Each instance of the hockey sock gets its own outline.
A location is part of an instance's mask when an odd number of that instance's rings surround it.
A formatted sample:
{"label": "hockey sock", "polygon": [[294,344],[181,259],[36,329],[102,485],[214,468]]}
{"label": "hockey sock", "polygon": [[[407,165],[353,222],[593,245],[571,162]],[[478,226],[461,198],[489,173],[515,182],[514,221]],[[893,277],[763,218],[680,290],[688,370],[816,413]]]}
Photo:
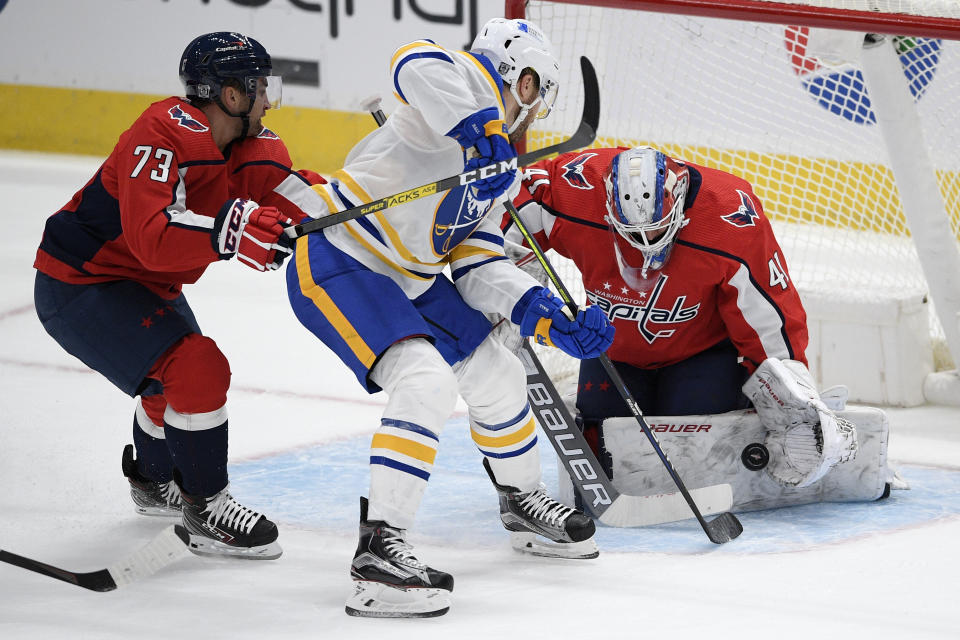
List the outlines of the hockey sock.
{"label": "hockey sock", "polygon": [[187,494],[206,498],[214,495],[227,486],[227,464],[228,432],[225,407],[213,412],[201,414],[179,414],[168,407],[165,416],[165,429],[166,441],[175,466],[180,473],[182,481],[181,490]]}
{"label": "hockey sock", "polygon": [[517,416],[498,424],[483,424],[471,417],[470,425],[472,438],[480,451],[486,457],[499,484],[516,487],[524,492],[532,490],[539,485],[541,474],[535,424],[531,408],[527,404]]}
{"label": "hockey sock", "polygon": [[[137,470],[140,475],[153,482],[164,483],[170,481],[172,477],[172,460],[165,437],[155,437],[143,431],[135,415],[133,423],[133,442],[137,453],[136,460]],[[157,429],[162,436],[162,430]]]}

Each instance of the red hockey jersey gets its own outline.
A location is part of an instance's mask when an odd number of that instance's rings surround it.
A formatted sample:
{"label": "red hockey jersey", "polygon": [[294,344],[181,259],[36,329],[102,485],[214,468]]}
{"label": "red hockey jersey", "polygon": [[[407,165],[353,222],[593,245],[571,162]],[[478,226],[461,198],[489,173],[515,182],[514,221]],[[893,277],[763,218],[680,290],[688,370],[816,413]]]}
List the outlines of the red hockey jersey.
{"label": "red hockey jersey", "polygon": [[[805,313],[768,219],[749,183],[729,173],[688,163],[691,179],[685,211],[688,222],[678,233],[672,253],[663,270],[650,272],[651,288],[644,292],[633,291],[621,277],[607,223],[603,174],[620,149],[595,149],[563,155],[528,167],[515,203],[525,223],[545,250],[551,248],[573,261],[580,270],[589,301],[601,307],[616,327],[615,341],[608,352],[610,359],[642,368],[658,368],[682,361],[729,337],[751,371],[767,357],[798,360],[806,364],[805,352],[808,340]],[[521,239],[506,215],[503,223],[508,237],[517,242]]]}
{"label": "red hockey jersey", "polygon": [[211,241],[211,231],[220,208],[229,200],[243,196],[266,206],[276,206],[297,222],[305,216],[295,203],[317,196],[309,189],[309,179],[291,170],[289,154],[280,138],[268,130],[230,145],[224,155],[215,144],[205,114],[181,98],[172,97],[151,105],[119,139],[115,148],[91,180],[62,209],[48,218],[34,265],[40,271],[67,283],[84,284],[123,279],[136,281],[169,300],[180,294],[182,285],[195,282],[218,256]]}

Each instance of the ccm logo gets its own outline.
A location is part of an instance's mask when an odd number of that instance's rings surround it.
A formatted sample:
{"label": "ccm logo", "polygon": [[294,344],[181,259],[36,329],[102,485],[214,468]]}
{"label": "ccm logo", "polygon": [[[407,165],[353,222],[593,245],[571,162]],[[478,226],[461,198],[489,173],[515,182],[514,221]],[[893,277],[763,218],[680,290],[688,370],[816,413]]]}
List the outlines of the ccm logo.
{"label": "ccm logo", "polygon": [[236,252],[240,235],[239,233],[242,228],[242,222],[246,201],[236,200],[231,208],[223,242],[223,247],[227,253],[231,253]]}
{"label": "ccm logo", "polygon": [[466,185],[481,179],[485,179],[498,174],[517,169],[517,158],[515,157],[509,160],[502,161],[498,164],[494,164],[482,167],[470,172],[461,174],[460,177],[460,185]]}
{"label": "ccm logo", "polygon": [[612,500],[602,482],[591,483],[587,481],[600,480],[602,471],[594,468],[593,461],[584,455],[584,450],[578,447],[569,447],[569,441],[577,439],[572,432],[575,426],[567,424],[542,383],[528,384],[528,396],[535,409],[540,425],[554,433],[560,454],[567,458],[571,469],[582,484],[583,489],[593,494],[592,506],[612,504]]}
{"label": "ccm logo", "polygon": [[712,426],[711,424],[680,424],[665,423],[661,424],[653,424],[649,425],[650,429],[655,432],[686,433],[708,432]]}

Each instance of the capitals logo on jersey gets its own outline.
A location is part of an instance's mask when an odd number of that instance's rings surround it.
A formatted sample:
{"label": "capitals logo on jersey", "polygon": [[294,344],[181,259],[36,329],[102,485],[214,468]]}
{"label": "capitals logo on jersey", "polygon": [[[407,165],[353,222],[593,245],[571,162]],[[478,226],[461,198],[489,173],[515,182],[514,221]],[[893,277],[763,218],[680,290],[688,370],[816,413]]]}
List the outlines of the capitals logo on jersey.
{"label": "capitals logo on jersey", "polygon": [[583,153],[561,167],[562,171],[561,175],[568,184],[576,189],[590,190],[595,187],[587,181],[583,173],[585,164],[589,159],[598,155],[595,153]]}
{"label": "capitals logo on jersey", "polygon": [[650,344],[661,338],[670,338],[677,329],[658,328],[657,325],[663,325],[686,322],[694,319],[699,314],[700,302],[685,308],[686,295],[678,296],[670,308],[657,308],[657,303],[669,277],[668,275],[660,274],[645,304],[640,306],[623,302],[614,302],[596,292],[587,291],[587,297],[603,311],[611,322],[617,319],[637,321],[639,334]]}
{"label": "capitals logo on jersey", "polygon": [[755,221],[760,218],[752,201],[748,195],[739,189],[736,191],[741,200],[741,206],[735,211],[722,217],[722,219],[734,226],[741,228],[751,226],[755,226]]}
{"label": "capitals logo on jersey", "polygon": [[207,127],[184,111],[179,105],[174,105],[168,112],[173,120],[177,121],[178,125],[194,132],[205,132],[209,130],[209,127]]}

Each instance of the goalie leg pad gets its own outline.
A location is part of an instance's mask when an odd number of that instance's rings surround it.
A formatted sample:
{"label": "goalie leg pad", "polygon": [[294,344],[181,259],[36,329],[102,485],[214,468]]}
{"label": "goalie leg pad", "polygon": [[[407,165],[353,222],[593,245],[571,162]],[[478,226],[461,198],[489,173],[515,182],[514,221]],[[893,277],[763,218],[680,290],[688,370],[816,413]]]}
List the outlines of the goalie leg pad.
{"label": "goalie leg pad", "polygon": [[[648,416],[646,420],[667,454],[683,475],[685,485],[693,488],[728,482],[733,488],[733,511],[741,512],[821,502],[849,502],[874,500],[882,496],[892,473],[887,466],[887,447],[889,424],[885,412],[872,408],[857,408],[839,412],[838,417],[855,425],[860,451],[856,458],[833,468],[821,478],[805,487],[786,486],[772,477],[767,471],[778,453],[764,445],[767,430],[754,411],[744,410],[715,415],[659,417]],[[633,418],[610,418],[603,423],[606,448],[612,459],[614,486],[622,492],[637,495],[653,495],[676,490],[671,480],[662,473],[662,464]]]}

